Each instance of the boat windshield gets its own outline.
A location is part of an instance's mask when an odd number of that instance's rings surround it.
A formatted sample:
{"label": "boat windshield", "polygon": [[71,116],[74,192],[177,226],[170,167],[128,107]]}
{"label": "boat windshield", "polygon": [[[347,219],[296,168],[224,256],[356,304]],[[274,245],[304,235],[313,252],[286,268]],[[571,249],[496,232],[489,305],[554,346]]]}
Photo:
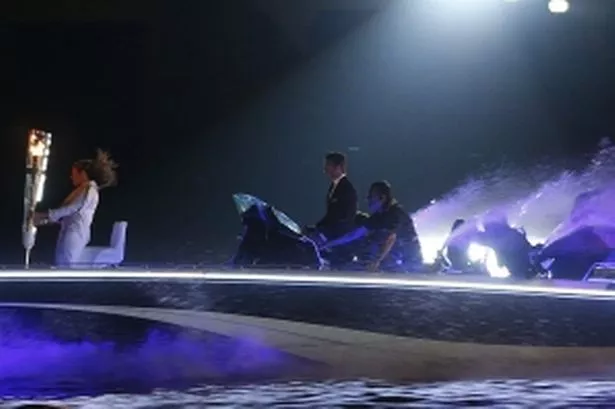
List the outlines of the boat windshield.
{"label": "boat windshield", "polygon": [[250,208],[255,205],[260,208],[264,208],[268,206],[268,204],[262,200],[252,195],[243,193],[237,193],[233,195],[233,199],[240,217]]}
{"label": "boat windshield", "polygon": [[302,230],[298,224],[283,212],[270,205],[266,202],[255,196],[244,193],[237,193],[232,196],[240,216],[244,213],[251,207],[255,205],[263,209],[269,206],[278,221],[290,230],[299,235],[302,235]]}

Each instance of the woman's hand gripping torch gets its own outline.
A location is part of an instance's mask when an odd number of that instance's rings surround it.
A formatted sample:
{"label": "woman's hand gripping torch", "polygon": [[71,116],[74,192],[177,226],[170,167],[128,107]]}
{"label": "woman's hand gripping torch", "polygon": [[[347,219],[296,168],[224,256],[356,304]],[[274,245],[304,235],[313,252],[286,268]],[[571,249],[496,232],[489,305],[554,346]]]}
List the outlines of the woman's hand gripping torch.
{"label": "woman's hand gripping torch", "polygon": [[38,130],[30,130],[28,137],[28,141],[26,161],[26,175],[24,195],[24,215],[22,236],[22,240],[25,251],[25,267],[28,268],[30,261],[30,253],[35,244],[37,230],[36,225],[39,221],[34,218],[37,204],[42,200],[44,192],[44,187],[46,179],[46,173],[49,159],[52,137],[50,133]]}

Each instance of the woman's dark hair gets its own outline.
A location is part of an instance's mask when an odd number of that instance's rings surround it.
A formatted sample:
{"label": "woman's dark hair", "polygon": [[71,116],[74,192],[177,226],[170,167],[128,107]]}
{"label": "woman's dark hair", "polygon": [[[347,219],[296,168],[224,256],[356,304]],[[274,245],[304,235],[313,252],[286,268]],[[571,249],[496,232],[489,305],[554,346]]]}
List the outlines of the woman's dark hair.
{"label": "woman's dark hair", "polygon": [[390,183],[387,181],[378,181],[371,184],[370,189],[369,188],[370,195],[374,195],[383,196],[387,205],[391,204],[394,200]]}
{"label": "woman's dark hair", "polygon": [[108,153],[101,150],[102,149],[97,149],[97,153],[95,159],[83,159],[78,161],[73,164],[74,167],[85,172],[90,180],[94,180],[98,185],[100,189],[107,187],[117,185],[117,175],[115,170],[119,165],[113,161]]}

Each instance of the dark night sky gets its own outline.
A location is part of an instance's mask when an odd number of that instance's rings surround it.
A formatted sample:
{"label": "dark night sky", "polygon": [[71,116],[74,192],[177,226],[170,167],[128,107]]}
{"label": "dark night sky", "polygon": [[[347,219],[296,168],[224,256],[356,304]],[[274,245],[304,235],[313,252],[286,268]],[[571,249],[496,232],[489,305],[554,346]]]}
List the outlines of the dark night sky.
{"label": "dark night sky", "polygon": [[[615,25],[615,3],[609,0],[577,0],[569,15],[555,16],[546,13],[546,1],[530,1],[497,7],[491,22],[478,30],[468,13],[430,20],[418,6],[407,13],[407,27],[371,6],[383,1],[356,0],[350,8],[347,1],[219,1],[197,0],[136,2],[67,0],[60,2],[4,2],[0,9],[0,66],[2,83],[0,121],[3,161],[2,257],[9,263],[19,263],[24,149],[26,129],[37,126],[55,133],[51,169],[44,205],[55,206],[69,191],[68,173],[73,160],[92,154],[96,146],[110,150],[121,164],[120,185],[103,193],[94,229],[94,242],[106,242],[112,220],[129,220],[128,262],[195,262],[231,245],[239,228],[230,193],[247,190],[263,196],[306,223],[320,216],[327,183],[321,173],[321,156],[326,150],[359,147],[359,152],[350,151],[351,169],[358,186],[364,190],[373,179],[388,178],[410,211],[451,188],[465,175],[502,158],[525,164],[549,154],[563,158],[591,151],[602,136],[615,136]],[[49,261],[56,232],[53,228],[40,232],[35,259]],[[381,38],[369,38],[383,30]]]}

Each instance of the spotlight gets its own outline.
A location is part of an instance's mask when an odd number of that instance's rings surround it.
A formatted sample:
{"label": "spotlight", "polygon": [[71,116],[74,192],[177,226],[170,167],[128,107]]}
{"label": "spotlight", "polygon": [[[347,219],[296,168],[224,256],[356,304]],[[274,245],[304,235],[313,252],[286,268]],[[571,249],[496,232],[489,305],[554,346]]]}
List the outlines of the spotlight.
{"label": "spotlight", "polygon": [[569,2],[566,0],[550,0],[548,4],[549,11],[552,13],[558,14],[567,12],[569,10],[570,6]]}

